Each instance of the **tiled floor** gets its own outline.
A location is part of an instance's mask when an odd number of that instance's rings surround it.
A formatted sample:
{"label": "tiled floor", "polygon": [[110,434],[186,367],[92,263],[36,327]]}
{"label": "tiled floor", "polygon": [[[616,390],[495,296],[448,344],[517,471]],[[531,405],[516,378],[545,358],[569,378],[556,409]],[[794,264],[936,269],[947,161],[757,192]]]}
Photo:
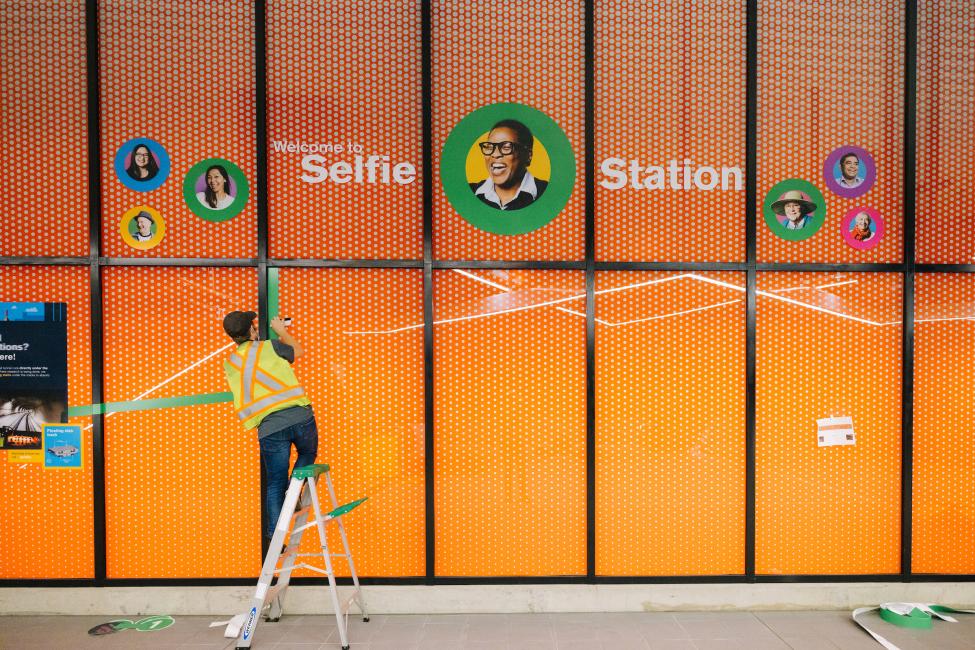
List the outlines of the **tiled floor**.
{"label": "tiled floor", "polygon": [[[352,620],[350,634],[354,650],[710,650],[737,648],[751,650],[793,649],[800,650],[883,650],[881,646],[854,624],[846,612],[686,612],[673,613],[372,616],[370,623]],[[223,628],[208,628],[211,617],[177,617],[174,626],[154,632],[124,630],[105,636],[88,636],[87,630],[113,617],[0,616],[0,648],[14,650],[25,648],[235,648],[235,640],[222,637]],[[285,616],[279,623],[260,623],[253,640],[254,649],[338,650],[340,646],[334,618],[319,616]],[[975,616],[961,616],[958,624],[936,621],[930,630],[909,630],[888,624],[871,613],[868,625],[904,650],[950,650],[975,649]]]}

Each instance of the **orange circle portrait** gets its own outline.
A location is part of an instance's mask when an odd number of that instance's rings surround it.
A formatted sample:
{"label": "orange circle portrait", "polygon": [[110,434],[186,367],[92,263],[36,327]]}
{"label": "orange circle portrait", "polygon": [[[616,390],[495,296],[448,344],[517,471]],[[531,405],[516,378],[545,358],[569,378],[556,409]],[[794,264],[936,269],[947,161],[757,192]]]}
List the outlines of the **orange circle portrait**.
{"label": "orange circle portrait", "polygon": [[165,220],[158,211],[148,206],[140,205],[131,208],[123,214],[119,224],[119,231],[124,242],[131,247],[140,250],[148,250],[158,245],[162,240],[166,232]]}

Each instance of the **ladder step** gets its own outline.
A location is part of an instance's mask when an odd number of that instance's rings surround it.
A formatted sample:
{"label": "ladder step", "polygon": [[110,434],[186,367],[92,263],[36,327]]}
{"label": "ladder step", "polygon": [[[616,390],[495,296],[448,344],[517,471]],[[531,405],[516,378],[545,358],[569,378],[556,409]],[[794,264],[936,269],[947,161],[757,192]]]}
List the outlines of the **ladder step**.
{"label": "ladder step", "polygon": [[331,519],[337,518],[349,512],[360,505],[370,497],[364,497],[338,507],[327,514],[327,517]]}
{"label": "ladder step", "polygon": [[316,478],[321,474],[329,471],[330,469],[329,464],[314,464],[310,465],[307,465],[300,468],[295,468],[292,472],[292,479],[299,479]]}

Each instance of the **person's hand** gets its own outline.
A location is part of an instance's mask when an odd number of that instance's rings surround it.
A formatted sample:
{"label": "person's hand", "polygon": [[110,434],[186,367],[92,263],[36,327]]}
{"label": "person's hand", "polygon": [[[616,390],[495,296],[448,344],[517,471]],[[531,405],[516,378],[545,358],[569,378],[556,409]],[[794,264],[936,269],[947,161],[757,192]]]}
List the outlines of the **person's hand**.
{"label": "person's hand", "polygon": [[275,316],[270,322],[270,327],[274,332],[280,336],[287,332],[285,321],[279,316]]}

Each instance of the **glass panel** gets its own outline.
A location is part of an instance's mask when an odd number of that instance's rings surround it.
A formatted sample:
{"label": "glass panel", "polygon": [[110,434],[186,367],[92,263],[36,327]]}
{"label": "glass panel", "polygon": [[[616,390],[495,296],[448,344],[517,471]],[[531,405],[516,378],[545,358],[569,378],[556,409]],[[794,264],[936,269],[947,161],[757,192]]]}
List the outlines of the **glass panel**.
{"label": "glass panel", "polygon": [[739,273],[653,273],[599,272],[596,279],[596,571],[600,575],[695,575],[744,573],[745,550],[745,277]]}
{"label": "glass panel", "polygon": [[[13,462],[15,450],[9,444],[0,450],[0,482],[7,497],[0,500],[0,579],[49,579],[94,578],[94,543],[91,417],[74,414],[90,412],[92,393],[91,374],[89,273],[87,267],[0,267],[0,302],[41,302],[66,303],[67,353],[68,422],[82,427],[81,470],[47,468],[40,462]],[[43,406],[20,404],[21,408],[33,409],[32,417],[50,422],[59,420],[43,416]],[[1,395],[0,411],[11,414],[10,395]],[[10,418],[0,415],[3,426],[11,426]]]}
{"label": "glass panel", "polygon": [[279,0],[268,3],[268,72],[270,255],[279,258],[422,258],[423,249],[422,220],[420,60],[419,2],[399,0],[378,5],[351,0],[316,3]]}
{"label": "glass panel", "polygon": [[222,363],[234,346],[221,327],[224,315],[233,309],[254,310],[257,304],[257,270],[248,268],[158,268],[114,267],[103,270],[105,400],[119,408],[140,410],[108,413],[105,417],[105,460],[107,572],[108,578],[198,578],[253,577],[260,572],[261,547],[258,444],[254,432],[245,432],[229,403],[166,407],[145,402],[162,398],[191,398],[228,391]]}
{"label": "glass panel", "polygon": [[695,4],[675,0],[595,3],[595,66],[596,256],[598,260],[628,261],[745,261],[745,237],[744,149],[745,141],[745,5],[743,1]]}
{"label": "glass panel", "polygon": [[586,440],[584,275],[576,271],[435,271],[434,325],[436,570],[441,576],[508,576],[581,575],[586,571]]}
{"label": "glass panel", "polygon": [[[124,2],[100,3],[99,18],[101,90],[102,188],[102,231],[104,255],[126,257],[252,257],[257,255],[256,182],[255,31],[253,4],[247,2],[194,0],[163,10],[158,3]],[[153,217],[142,242],[136,229],[141,211]]]}
{"label": "glass panel", "polygon": [[975,414],[972,392],[975,385],[975,276],[968,274],[923,274],[916,278],[914,384],[914,416],[912,510],[912,571],[919,573],[975,574],[975,538],[971,534],[975,520],[975,437],[972,424]]}
{"label": "glass panel", "polygon": [[[437,2],[432,9],[434,193],[434,252],[437,259],[580,260],[584,258],[584,18],[583,3],[543,0],[520,8],[502,0],[487,0],[475,3]],[[474,194],[487,175],[484,158],[474,147],[503,118],[523,121],[539,144],[533,151],[534,175],[548,182],[548,189],[536,188],[537,203],[507,212],[486,207]],[[454,168],[467,169],[459,179],[458,192],[449,199],[444,187],[444,174]],[[525,107],[491,109],[472,118],[469,132],[458,123],[477,109],[501,103],[515,103]],[[500,173],[513,178],[521,165],[516,158],[506,158],[507,165]],[[475,227],[460,215],[473,219],[484,212],[492,230]],[[536,228],[516,235],[505,229],[512,224],[521,228]],[[456,133],[456,146],[445,148],[450,133]],[[572,165],[572,154],[560,155],[561,146],[575,152]],[[511,179],[498,177],[498,185],[505,185]],[[545,132],[548,119],[555,123]]]}
{"label": "glass panel", "polygon": [[[905,0],[864,3],[835,3],[826,0],[759,2],[758,157],[757,251],[760,262],[874,263],[902,261],[903,242],[903,199]],[[784,211],[788,192],[802,192],[802,202],[793,201],[798,210],[791,222]],[[856,227],[859,213],[864,213],[862,235]],[[847,180],[840,169],[840,162],[849,175]]]}
{"label": "glass panel", "polygon": [[[347,528],[359,576],[425,576],[425,502],[423,308],[422,271],[410,269],[272,269],[271,295],[274,296],[274,273],[279,273],[279,314],[293,317],[292,331],[306,349],[295,369],[313,404],[319,429],[319,461],[330,464],[339,503],[367,496],[369,500],[352,515],[354,523]],[[329,544],[341,550],[341,541],[334,526],[330,533]],[[303,552],[313,552],[317,535],[309,535]],[[348,575],[347,566],[341,559],[335,564],[338,575]]]}
{"label": "glass panel", "polygon": [[760,574],[880,574],[900,571],[901,364],[902,360],[902,277],[898,274],[759,273],[758,278],[757,330],[756,531],[756,572]]}
{"label": "glass panel", "polygon": [[967,197],[975,183],[975,133],[972,128],[975,118],[975,4],[965,0],[922,0],[918,5],[918,42],[916,248],[916,260],[921,263],[975,263],[975,226],[967,219],[957,217],[959,210],[966,209],[959,197]]}
{"label": "glass panel", "polygon": [[0,153],[0,256],[86,256],[89,252],[86,56],[85,41],[85,2],[78,0],[22,0],[4,3],[0,34],[0,137],[3,143]]}

